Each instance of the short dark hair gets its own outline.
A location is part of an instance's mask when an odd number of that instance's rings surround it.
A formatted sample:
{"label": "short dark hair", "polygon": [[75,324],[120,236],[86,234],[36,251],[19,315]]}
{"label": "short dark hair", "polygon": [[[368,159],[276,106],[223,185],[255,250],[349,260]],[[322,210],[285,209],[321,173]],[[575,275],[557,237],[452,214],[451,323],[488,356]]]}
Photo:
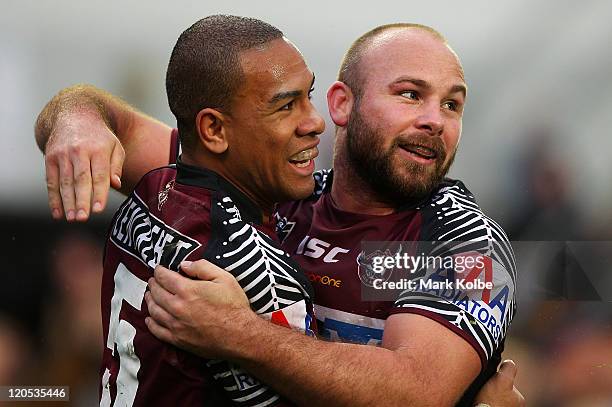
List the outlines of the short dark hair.
{"label": "short dark hair", "polygon": [[205,108],[215,108],[230,113],[235,92],[244,75],[240,61],[240,52],[283,37],[283,32],[271,25],[258,19],[229,15],[212,15],[199,20],[180,35],[172,51],[166,75],[166,88],[170,109],[176,118],[180,136],[183,147],[193,146],[198,137],[195,127],[195,119],[199,111]]}
{"label": "short dark hair", "polygon": [[393,23],[379,26],[367,32],[354,41],[346,53],[341,64],[338,76],[338,80],[344,83],[350,88],[356,99],[355,103],[358,105],[363,93],[363,87],[364,80],[361,76],[361,69],[360,64],[364,51],[374,38],[387,31],[398,29],[416,29],[428,32],[446,44],[447,42],[443,35],[431,27],[419,24],[409,23]]}

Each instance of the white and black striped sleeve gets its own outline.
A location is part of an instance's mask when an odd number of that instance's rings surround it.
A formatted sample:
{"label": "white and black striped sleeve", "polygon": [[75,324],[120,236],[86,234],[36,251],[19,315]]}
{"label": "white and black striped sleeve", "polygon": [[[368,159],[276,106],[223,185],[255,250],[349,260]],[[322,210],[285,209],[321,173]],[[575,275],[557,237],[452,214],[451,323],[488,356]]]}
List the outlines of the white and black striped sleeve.
{"label": "white and black striped sleeve", "polygon": [[471,194],[460,181],[445,183],[420,210],[423,218],[422,235],[420,243],[420,252],[429,259],[442,259],[438,262],[433,261],[417,273],[413,287],[401,293],[390,313],[413,313],[423,315],[444,325],[469,342],[480,356],[483,368],[500,349],[516,310],[515,299],[516,271],[513,250],[502,228],[481,211]]}

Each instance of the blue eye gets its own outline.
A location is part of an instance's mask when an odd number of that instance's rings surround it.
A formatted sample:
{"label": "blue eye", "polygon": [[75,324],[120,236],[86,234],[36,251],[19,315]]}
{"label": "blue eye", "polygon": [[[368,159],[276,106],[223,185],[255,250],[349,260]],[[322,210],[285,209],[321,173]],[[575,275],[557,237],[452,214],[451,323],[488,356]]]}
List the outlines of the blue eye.
{"label": "blue eye", "polygon": [[403,91],[399,94],[402,96],[408,99],[417,100],[418,98],[418,94],[416,91],[412,91],[411,90],[407,91]]}
{"label": "blue eye", "polygon": [[452,111],[457,111],[458,107],[458,105],[456,102],[452,101],[447,101],[442,104],[442,107]]}

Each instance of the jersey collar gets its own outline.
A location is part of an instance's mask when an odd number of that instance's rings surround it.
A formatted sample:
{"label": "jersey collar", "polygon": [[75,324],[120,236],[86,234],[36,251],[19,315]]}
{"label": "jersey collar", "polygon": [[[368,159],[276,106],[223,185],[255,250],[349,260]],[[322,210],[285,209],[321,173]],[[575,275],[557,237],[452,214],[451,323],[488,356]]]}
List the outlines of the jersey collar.
{"label": "jersey collar", "polygon": [[211,170],[186,164],[179,157],[176,162],[177,171],[176,182],[181,184],[205,188],[209,190],[220,191],[228,195],[239,209],[241,217],[245,222],[261,225],[264,223],[262,211],[256,204],[241,191],[232,184],[217,173]]}
{"label": "jersey collar", "polygon": [[[427,196],[422,199],[418,201],[408,202],[403,202],[395,209],[394,213],[402,212],[417,209],[427,204],[440,188],[446,184],[453,181],[447,178],[443,178],[445,179],[431,191]],[[330,169],[326,176],[325,182],[322,188],[318,191],[317,185],[315,187],[315,191],[313,197],[317,198],[322,194],[330,194],[331,199],[331,192],[334,172],[333,169]],[[342,210],[337,207],[333,204],[337,210]]]}

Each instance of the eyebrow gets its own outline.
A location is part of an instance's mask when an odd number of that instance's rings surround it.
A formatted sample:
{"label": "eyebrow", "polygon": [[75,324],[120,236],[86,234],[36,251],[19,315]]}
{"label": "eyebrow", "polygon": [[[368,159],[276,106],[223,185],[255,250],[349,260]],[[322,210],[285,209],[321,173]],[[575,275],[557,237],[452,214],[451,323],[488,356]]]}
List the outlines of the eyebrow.
{"label": "eyebrow", "polygon": [[[268,102],[269,105],[273,105],[282,100],[286,99],[290,99],[299,97],[303,95],[303,90],[292,90],[290,91],[279,92],[272,96],[272,97]],[[310,89],[314,86],[315,80],[315,75],[313,72],[311,82]]]}
{"label": "eyebrow", "polygon": [[[431,84],[426,81],[419,79],[410,77],[402,76],[392,82],[392,85],[400,83],[408,82],[425,89],[430,89],[432,88]],[[467,91],[467,87],[463,84],[457,84],[452,86],[449,93],[462,93],[465,98]]]}

